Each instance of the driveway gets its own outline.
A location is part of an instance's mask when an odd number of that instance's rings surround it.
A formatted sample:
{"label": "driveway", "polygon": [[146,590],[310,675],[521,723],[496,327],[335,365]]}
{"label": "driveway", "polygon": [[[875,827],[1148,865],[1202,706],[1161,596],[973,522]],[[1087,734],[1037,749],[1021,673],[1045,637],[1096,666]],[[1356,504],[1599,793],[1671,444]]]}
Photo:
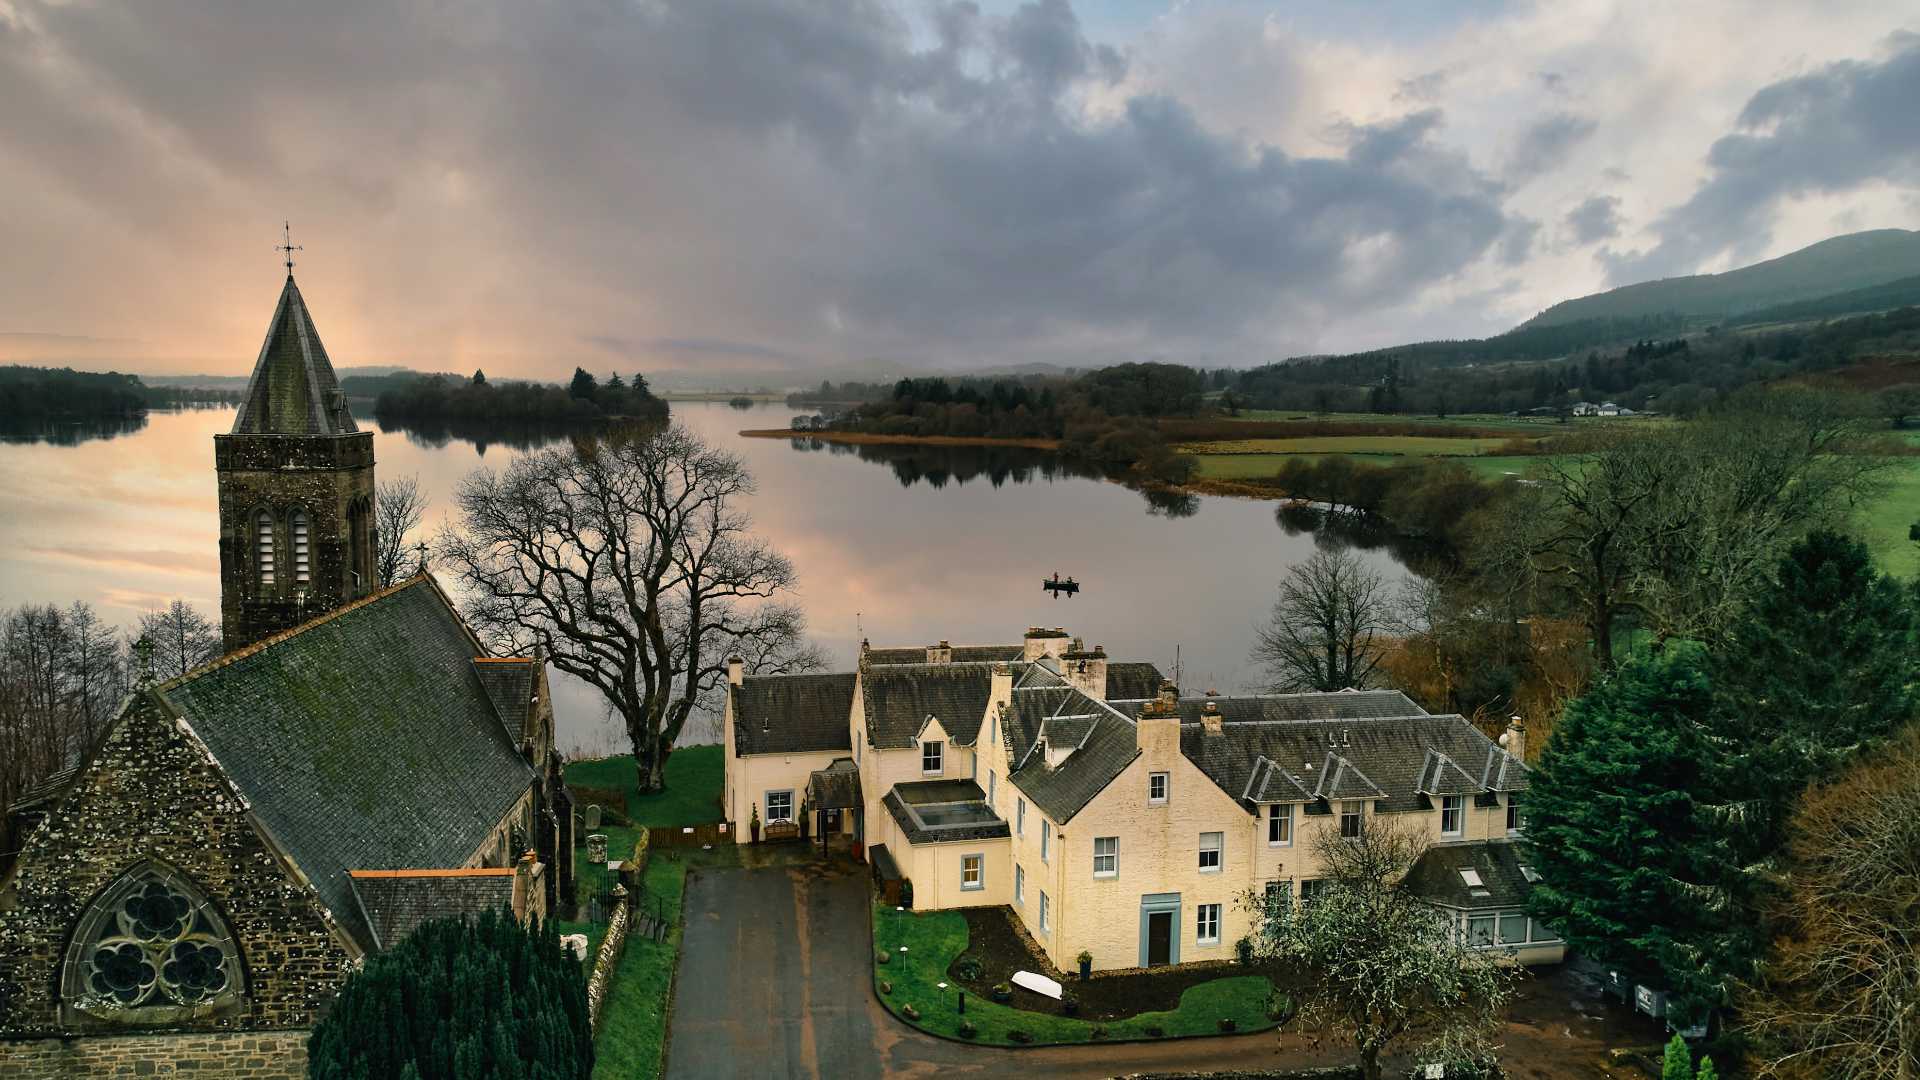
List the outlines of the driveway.
{"label": "driveway", "polygon": [[670,1027],[666,1074],[669,1078],[806,1077],[859,1080],[884,1077],[1006,1077],[1039,1072],[1050,1077],[1106,1077],[1134,1071],[1267,1068],[1341,1062],[1342,1054],[1283,1046],[1272,1034],[1156,1043],[1015,1050],[966,1046],[927,1036],[893,1018],[874,1001],[869,974],[870,939],[867,876],[846,864],[793,866],[696,871],[687,884],[685,930]]}
{"label": "driveway", "polygon": [[[875,1001],[869,976],[870,933],[867,876],[846,863],[696,871],[687,884],[685,934],[670,1026],[666,1075],[687,1080],[805,1077],[858,1080],[883,1077],[1109,1077],[1135,1072],[1178,1072],[1274,1069],[1351,1063],[1351,1049],[1340,1039],[1319,1047],[1310,1037],[1291,1033],[1017,1050],[963,1045],[927,1036],[892,1017]],[[1502,1057],[1512,1076],[1536,1080],[1599,1080],[1627,1075],[1607,1058],[1608,1047],[1662,1043],[1659,1026],[1605,1001],[1593,979],[1567,965],[1543,970],[1521,984],[1504,1033]]]}

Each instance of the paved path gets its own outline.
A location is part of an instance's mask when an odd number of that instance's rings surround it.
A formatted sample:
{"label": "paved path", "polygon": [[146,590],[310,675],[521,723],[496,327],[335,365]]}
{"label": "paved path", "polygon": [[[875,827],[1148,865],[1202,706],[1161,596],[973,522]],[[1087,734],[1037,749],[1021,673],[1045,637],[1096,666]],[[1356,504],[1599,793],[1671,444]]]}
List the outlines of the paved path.
{"label": "paved path", "polygon": [[866,878],[847,866],[810,865],[697,871],[687,885],[685,933],[669,1036],[667,1076],[675,1079],[808,1077],[855,1080],[884,1077],[1106,1077],[1133,1071],[1252,1068],[1339,1062],[1337,1055],[1282,1048],[1273,1035],[1183,1040],[1161,1043],[1012,1050],[959,1045],[925,1035],[896,1020],[876,1003],[870,988],[868,957],[871,951]]}

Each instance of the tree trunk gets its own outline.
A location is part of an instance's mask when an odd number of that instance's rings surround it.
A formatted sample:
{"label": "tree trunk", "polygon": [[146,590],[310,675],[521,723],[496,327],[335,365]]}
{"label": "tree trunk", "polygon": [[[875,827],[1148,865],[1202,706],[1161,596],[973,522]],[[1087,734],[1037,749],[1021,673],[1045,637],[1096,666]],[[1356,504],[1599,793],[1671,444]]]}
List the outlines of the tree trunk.
{"label": "tree trunk", "polygon": [[1360,1050],[1360,1068],[1364,1080],[1382,1080],[1383,1073],[1379,1060],[1379,1049],[1374,1047],[1365,1047]]}

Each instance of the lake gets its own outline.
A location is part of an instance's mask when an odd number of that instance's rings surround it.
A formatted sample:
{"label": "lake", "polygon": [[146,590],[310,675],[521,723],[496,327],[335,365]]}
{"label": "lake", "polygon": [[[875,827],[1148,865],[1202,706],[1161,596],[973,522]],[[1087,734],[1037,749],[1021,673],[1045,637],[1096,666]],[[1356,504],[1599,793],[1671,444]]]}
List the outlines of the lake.
{"label": "lake", "polygon": [[[807,439],[744,439],[738,430],[785,427],[793,411],[775,404],[742,411],[720,403],[674,403],[674,419],[745,459],[760,487],[750,504],[758,532],[794,561],[812,634],[841,666],[851,667],[863,634],[877,645],[1016,642],[1028,625],[1062,626],[1119,659],[1153,661],[1171,676],[1178,662],[1184,689],[1258,690],[1262,675],[1247,659],[1256,626],[1267,617],[1281,575],[1313,551],[1316,535],[1279,523],[1275,503],[1209,496],[1151,503],[1143,495],[1040,452],[924,447],[845,447]],[[141,614],[181,597],[212,616],[218,613],[217,508],[212,436],[231,427],[232,408],[151,413],[146,423],[0,440],[0,604],[91,602],[108,620],[130,627]],[[363,417],[374,436],[379,478],[416,474],[429,500],[427,528],[439,527],[458,479],[477,467],[500,468],[540,433],[480,442],[445,432],[393,431]],[[561,744],[593,751],[624,749],[591,688],[555,677]],[[1056,571],[1083,583],[1077,598],[1050,599],[1039,582]],[[1367,555],[1394,577],[1406,573],[1384,548]],[[696,737],[712,742],[718,724],[708,723]]]}

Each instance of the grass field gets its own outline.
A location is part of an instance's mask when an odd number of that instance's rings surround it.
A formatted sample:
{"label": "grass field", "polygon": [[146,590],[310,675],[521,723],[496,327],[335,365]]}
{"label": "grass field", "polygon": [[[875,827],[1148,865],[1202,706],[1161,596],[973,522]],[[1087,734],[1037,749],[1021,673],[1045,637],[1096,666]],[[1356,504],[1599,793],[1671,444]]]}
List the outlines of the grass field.
{"label": "grass field", "polygon": [[1499,449],[1510,439],[1431,436],[1320,436],[1295,438],[1266,438],[1184,444],[1174,448],[1180,452],[1201,456],[1215,455],[1368,454],[1403,456],[1467,456]]}
{"label": "grass field", "polygon": [[637,793],[632,755],[572,762],[565,767],[568,784],[619,791],[626,795],[628,814],[634,824],[651,827],[678,827],[722,820],[719,797],[722,786],[724,759],[720,745],[678,748],[667,758],[666,791],[643,797]]}
{"label": "grass field", "polygon": [[[1322,454],[1198,454],[1194,457],[1198,476],[1207,479],[1234,480],[1256,480],[1273,476],[1283,461],[1295,457],[1317,458],[1336,455]],[[1491,480],[1505,479],[1509,474],[1524,475],[1529,469],[1547,458],[1540,456],[1481,455],[1448,456],[1449,460]],[[1382,466],[1408,464],[1419,459],[1415,456],[1375,453],[1349,453],[1338,455],[1360,463]]]}
{"label": "grass field", "polygon": [[1856,518],[1856,526],[1883,571],[1905,578],[1920,577],[1920,544],[1908,539],[1909,526],[1920,519],[1920,458],[1902,457],[1888,473],[1888,489],[1880,499],[1860,511]]}
{"label": "grass field", "polygon": [[1445,427],[1507,428],[1519,433],[1531,431],[1549,434],[1549,429],[1565,428],[1554,419],[1509,417],[1502,414],[1476,414],[1454,415],[1444,418],[1429,416],[1412,416],[1400,414],[1342,413],[1317,414],[1298,410],[1244,410],[1236,419],[1247,421],[1312,421],[1371,422],[1399,424],[1411,423]]}
{"label": "grass field", "polygon": [[[1021,1029],[1037,1044],[1091,1042],[1094,1028],[1103,1028],[1108,1039],[1147,1039],[1149,1027],[1159,1027],[1165,1035],[1218,1034],[1221,1018],[1232,1018],[1241,1033],[1273,1027],[1266,1014],[1272,983],[1263,975],[1226,976],[1188,989],[1175,1010],[1143,1013],[1121,1020],[1095,1022],[1021,1010],[989,1000],[969,999],[964,1018],[956,1012],[957,992],[936,985],[946,979],[947,968],[969,946],[966,920],[958,911],[902,912],[880,903],[874,909],[874,947],[890,956],[887,965],[874,964],[875,982],[888,981],[893,989],[879,998],[891,1013],[930,1032],[956,1038],[961,1020],[971,1021],[978,1029],[973,1041],[991,1045],[1014,1045],[1007,1032]],[[900,1015],[901,1007],[912,1003],[922,1014],[917,1022]]]}

